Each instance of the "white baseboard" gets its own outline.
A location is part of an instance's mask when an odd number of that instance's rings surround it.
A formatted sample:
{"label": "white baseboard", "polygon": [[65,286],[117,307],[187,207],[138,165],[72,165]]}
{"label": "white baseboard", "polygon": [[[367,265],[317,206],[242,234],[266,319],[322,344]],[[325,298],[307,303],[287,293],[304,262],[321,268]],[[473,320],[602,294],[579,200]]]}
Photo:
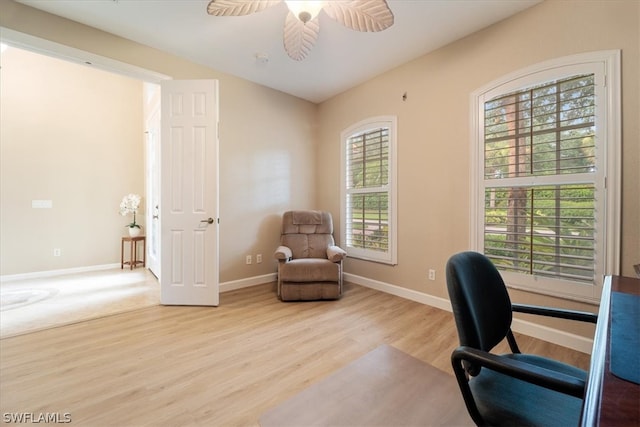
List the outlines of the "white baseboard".
{"label": "white baseboard", "polygon": [[344,273],[343,276],[345,281],[367,287],[404,298],[451,312],[452,310],[449,300],[443,298],[437,297],[416,291],[379,281],[348,273]]}
{"label": "white baseboard", "polygon": [[[593,340],[575,334],[526,321],[514,319],[512,325],[513,331],[588,354],[590,354],[593,346]],[[452,308],[449,300],[379,281],[347,273],[344,273],[344,279],[349,282],[384,292],[451,312]]]}
{"label": "white baseboard", "polygon": [[591,354],[593,346],[593,340],[582,336],[531,322],[518,319],[513,319],[512,330],[526,335],[530,336],[555,344],[588,354]]}
{"label": "white baseboard", "polygon": [[231,281],[219,283],[219,291],[222,293],[235,290],[258,285],[277,281],[277,273],[269,273],[269,274]]}
{"label": "white baseboard", "polygon": [[0,282],[6,282],[18,280],[32,279],[50,277],[80,273],[107,270],[121,267],[119,263],[115,263],[113,264],[95,265],[93,266],[79,267],[64,269],[53,270],[34,272],[0,276]]}

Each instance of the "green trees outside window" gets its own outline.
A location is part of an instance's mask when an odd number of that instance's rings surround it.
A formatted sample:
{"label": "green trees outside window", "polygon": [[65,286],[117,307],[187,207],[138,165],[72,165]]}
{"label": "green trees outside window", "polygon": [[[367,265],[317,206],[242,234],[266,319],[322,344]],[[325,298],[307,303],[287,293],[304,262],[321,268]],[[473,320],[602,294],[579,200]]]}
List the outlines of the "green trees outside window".
{"label": "green trees outside window", "polygon": [[595,258],[596,199],[598,195],[593,181],[596,170],[596,100],[593,74],[574,76],[500,96],[484,102],[484,251],[501,270],[593,283]]}
{"label": "green trees outside window", "polygon": [[389,208],[388,191],[379,191],[389,185],[389,128],[382,128],[370,129],[362,133],[356,134],[347,139],[347,211],[349,212],[347,220],[347,246],[385,252],[389,249]]}

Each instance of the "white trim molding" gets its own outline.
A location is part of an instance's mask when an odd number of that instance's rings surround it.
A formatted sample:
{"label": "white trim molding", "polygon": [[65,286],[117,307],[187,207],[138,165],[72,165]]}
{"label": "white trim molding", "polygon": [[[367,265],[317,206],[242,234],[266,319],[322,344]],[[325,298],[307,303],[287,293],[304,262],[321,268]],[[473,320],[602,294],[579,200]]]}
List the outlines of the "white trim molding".
{"label": "white trim molding", "polygon": [[81,273],[106,270],[120,268],[120,263],[115,263],[113,264],[108,264],[61,269],[24,273],[0,276],[0,282],[5,282],[30,279],[42,278]]}
{"label": "white trim molding", "polygon": [[356,284],[397,296],[437,308],[451,312],[452,308],[449,300],[402,287],[390,284],[372,279],[348,273],[343,273],[344,280],[347,282]]}
{"label": "white trim molding", "polygon": [[277,273],[273,273],[236,280],[225,282],[219,283],[219,289],[221,293],[227,292],[240,289],[268,283],[277,281]]}
{"label": "white trim molding", "polygon": [[[557,329],[518,319],[514,319],[512,325],[513,331],[555,344],[585,353],[590,355],[594,340]],[[345,281],[387,293],[427,305],[450,312],[452,312],[452,308],[449,300],[387,283],[348,273],[344,273],[344,279]]]}
{"label": "white trim molding", "polygon": [[44,55],[53,57],[84,66],[88,66],[113,73],[148,82],[159,83],[164,80],[172,79],[167,75],[146,69],[110,58],[85,51],[28,34],[19,32],[5,27],[1,27],[2,39],[3,43],[25,50]]}

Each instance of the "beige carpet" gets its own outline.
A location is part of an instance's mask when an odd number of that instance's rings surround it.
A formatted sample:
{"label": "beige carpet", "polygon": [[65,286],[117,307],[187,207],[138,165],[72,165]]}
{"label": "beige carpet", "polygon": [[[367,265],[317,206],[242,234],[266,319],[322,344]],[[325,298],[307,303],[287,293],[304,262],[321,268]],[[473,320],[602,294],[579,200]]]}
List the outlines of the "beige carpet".
{"label": "beige carpet", "polygon": [[262,415],[259,422],[262,427],[311,426],[465,426],[474,425],[467,413],[455,378],[393,347],[382,345],[316,384],[298,394]]}
{"label": "beige carpet", "polygon": [[160,289],[156,278],[146,269],[123,270],[115,269],[42,278],[10,281],[0,283],[0,339],[12,336],[128,311],[159,304],[160,298]]}

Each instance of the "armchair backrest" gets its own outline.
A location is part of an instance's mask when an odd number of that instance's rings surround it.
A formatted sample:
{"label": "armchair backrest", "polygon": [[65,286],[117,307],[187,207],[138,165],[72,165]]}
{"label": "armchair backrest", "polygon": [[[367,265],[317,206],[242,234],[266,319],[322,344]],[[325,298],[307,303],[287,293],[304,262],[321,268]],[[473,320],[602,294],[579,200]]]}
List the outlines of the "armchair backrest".
{"label": "armchair backrest", "polygon": [[329,212],[308,210],[301,210],[284,212],[282,220],[281,245],[289,247],[292,251],[292,255],[294,259],[303,258],[327,258],[327,247],[334,244],[332,215]]}
{"label": "armchair backrest", "polygon": [[512,320],[512,311],[511,302],[502,277],[494,265],[485,255],[475,252],[463,252],[452,256],[449,260],[446,267],[446,281],[461,346],[468,346],[488,352],[505,338],[509,332]]}

